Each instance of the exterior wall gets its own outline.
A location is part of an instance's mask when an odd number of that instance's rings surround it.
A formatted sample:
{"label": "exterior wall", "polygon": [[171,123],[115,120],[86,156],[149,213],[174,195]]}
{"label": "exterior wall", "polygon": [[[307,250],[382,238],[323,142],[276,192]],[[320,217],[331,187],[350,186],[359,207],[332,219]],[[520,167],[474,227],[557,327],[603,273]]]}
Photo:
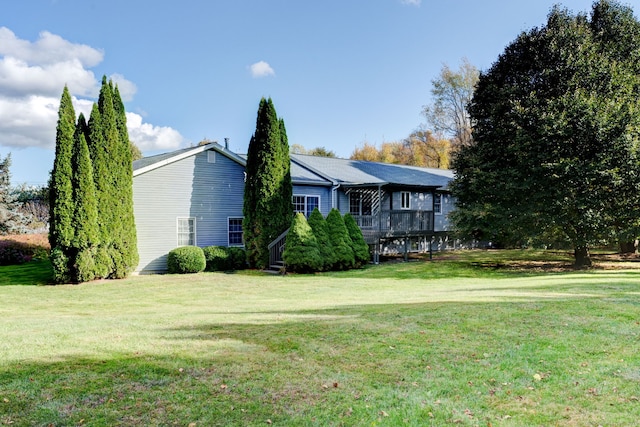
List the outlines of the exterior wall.
{"label": "exterior wall", "polygon": [[192,217],[196,219],[196,245],[203,247],[213,245],[228,246],[228,217],[242,217],[244,184],[244,167],[220,153],[215,153],[215,163],[209,163],[206,151],[134,177],[133,188],[135,213],[140,261],[136,271],[143,272],[159,272],[166,271],[166,260],[168,252],[177,246],[177,217]]}
{"label": "exterior wall", "polygon": [[434,214],[434,222],[435,231],[449,231],[451,228],[450,224],[449,215],[455,208],[455,199],[452,195],[447,193],[442,193],[442,210],[441,214]]}
{"label": "exterior wall", "polygon": [[331,208],[331,187],[327,186],[315,186],[294,184],[293,187],[293,195],[302,196],[302,195],[311,196],[319,196],[320,200],[320,211],[325,217],[329,212]]}

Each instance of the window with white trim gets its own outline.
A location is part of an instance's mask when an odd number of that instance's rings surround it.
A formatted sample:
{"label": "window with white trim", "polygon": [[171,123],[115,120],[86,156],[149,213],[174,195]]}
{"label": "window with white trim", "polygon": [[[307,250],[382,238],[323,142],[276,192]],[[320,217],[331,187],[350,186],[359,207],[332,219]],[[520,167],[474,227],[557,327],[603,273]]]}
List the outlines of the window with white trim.
{"label": "window with white trim", "polygon": [[434,195],[434,200],[433,209],[435,214],[441,214],[442,212],[442,195],[441,193],[437,193],[435,194]]}
{"label": "window with white trim", "polygon": [[411,205],[410,200],[411,202],[411,193],[407,191],[403,191],[402,193],[401,191],[401,209],[410,209]]}
{"label": "window with white trim", "polygon": [[302,195],[294,195],[292,199],[294,213],[298,213],[299,212],[304,214],[308,218],[315,208],[320,209],[320,196]]}
{"label": "window with white trim", "polygon": [[212,150],[208,150],[210,151],[207,151],[207,159],[208,163],[216,163],[216,152]]}
{"label": "window with white trim", "polygon": [[243,218],[228,218],[228,246],[241,246],[244,244],[243,239],[243,229],[242,225],[243,221]]}
{"label": "window with white trim", "polygon": [[177,218],[177,246],[192,246],[196,244],[196,219],[193,217],[188,217],[184,218]]}

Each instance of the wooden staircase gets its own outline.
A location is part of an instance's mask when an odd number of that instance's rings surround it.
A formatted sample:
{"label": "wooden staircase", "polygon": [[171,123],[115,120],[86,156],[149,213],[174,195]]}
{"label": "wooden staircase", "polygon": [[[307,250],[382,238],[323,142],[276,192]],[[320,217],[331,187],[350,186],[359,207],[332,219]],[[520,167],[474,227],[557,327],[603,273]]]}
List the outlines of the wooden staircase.
{"label": "wooden staircase", "polygon": [[285,274],[286,270],[286,266],[283,259],[282,254],[283,254],[287,235],[290,229],[286,229],[280,236],[278,236],[275,240],[269,244],[268,248],[269,252],[269,267],[263,271],[267,273],[274,274]]}

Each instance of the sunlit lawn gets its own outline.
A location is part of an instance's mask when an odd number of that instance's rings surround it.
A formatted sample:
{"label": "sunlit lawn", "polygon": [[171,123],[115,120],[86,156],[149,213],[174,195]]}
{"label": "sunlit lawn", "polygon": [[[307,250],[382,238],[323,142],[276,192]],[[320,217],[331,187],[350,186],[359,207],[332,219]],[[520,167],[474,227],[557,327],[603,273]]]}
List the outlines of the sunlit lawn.
{"label": "sunlit lawn", "polygon": [[[19,426],[44,425],[142,426],[153,425],[207,426],[282,425],[396,425],[541,426],[635,425],[640,415],[640,270],[631,269],[576,272],[513,269],[504,252],[472,252],[434,261],[386,264],[352,272],[307,276],[267,276],[251,272],[233,274],[211,273],[188,276],[148,276],[67,286],[0,286],[0,424]],[[570,263],[564,254],[544,254],[543,263]]]}

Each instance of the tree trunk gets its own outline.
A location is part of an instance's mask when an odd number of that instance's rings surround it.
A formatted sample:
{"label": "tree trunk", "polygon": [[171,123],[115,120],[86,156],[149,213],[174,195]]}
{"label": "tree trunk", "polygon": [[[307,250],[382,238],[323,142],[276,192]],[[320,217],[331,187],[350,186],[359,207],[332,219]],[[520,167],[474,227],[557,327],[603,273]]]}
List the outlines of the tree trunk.
{"label": "tree trunk", "polygon": [[623,254],[633,254],[638,253],[638,240],[631,240],[633,241],[621,242],[620,243],[620,253]]}
{"label": "tree trunk", "polygon": [[577,269],[586,268],[592,266],[592,262],[590,256],[589,248],[585,245],[586,246],[576,246],[574,250],[575,261],[574,266]]}

